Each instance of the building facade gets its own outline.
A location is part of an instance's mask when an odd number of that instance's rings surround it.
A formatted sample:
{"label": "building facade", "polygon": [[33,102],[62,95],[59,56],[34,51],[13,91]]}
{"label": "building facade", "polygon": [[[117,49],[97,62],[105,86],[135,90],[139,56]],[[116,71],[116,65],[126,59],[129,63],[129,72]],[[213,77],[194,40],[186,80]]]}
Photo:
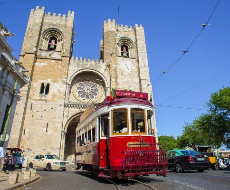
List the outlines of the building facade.
{"label": "building facade", "polygon": [[1,145],[6,149],[7,147],[13,119],[17,102],[20,98],[19,94],[20,92],[20,88],[25,85],[28,81],[27,77],[24,74],[25,69],[14,57],[11,53],[12,49],[7,42],[7,36],[13,36],[13,33],[10,33],[4,25],[0,21],[0,137]]}
{"label": "building facade", "polygon": [[58,155],[62,158],[69,160],[73,159],[75,150],[76,136],[75,132],[78,125],[81,114],[91,103],[99,103],[103,101],[105,97],[109,95],[111,88],[145,92],[149,93],[149,98],[153,102],[152,88],[150,80],[145,38],[144,29],[141,25],[129,26],[117,25],[114,20],[108,20],[104,22],[103,35],[100,45],[100,60],[72,57],[74,37],[74,12],[69,12],[65,15],[46,13],[44,8],[35,7],[37,8],[31,11],[19,60],[23,65],[29,71],[28,75],[31,79],[30,83],[24,87],[21,93],[22,97],[16,111],[17,114],[13,122],[13,129],[11,133],[10,144],[11,147],[19,147],[25,150],[27,156],[31,156],[42,153],[50,153]]}

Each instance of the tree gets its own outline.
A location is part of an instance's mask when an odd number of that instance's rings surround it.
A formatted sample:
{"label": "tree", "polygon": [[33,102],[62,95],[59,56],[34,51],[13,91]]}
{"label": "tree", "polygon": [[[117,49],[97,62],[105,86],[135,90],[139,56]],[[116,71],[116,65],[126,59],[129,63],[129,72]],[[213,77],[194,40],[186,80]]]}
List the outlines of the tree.
{"label": "tree", "polygon": [[158,139],[159,143],[161,143],[165,150],[166,151],[171,150],[177,148],[177,140],[172,136],[159,136]]}
{"label": "tree", "polygon": [[188,146],[194,148],[195,145],[206,145],[210,144],[219,147],[224,144],[230,147],[230,87],[225,88],[221,89],[217,92],[213,93],[210,100],[207,104],[208,109],[206,114],[203,114],[192,122],[192,124],[186,124],[183,131],[182,135],[178,137],[178,146],[182,148]]}

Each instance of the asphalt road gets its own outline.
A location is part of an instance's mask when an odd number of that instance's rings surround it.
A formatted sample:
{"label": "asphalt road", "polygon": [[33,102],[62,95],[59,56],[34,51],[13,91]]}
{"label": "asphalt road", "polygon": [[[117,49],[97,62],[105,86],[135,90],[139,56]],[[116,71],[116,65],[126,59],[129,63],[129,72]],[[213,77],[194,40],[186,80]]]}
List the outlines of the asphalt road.
{"label": "asphalt road", "polygon": [[[210,170],[199,173],[195,171],[189,171],[182,173],[171,172],[165,177],[160,177],[153,175],[146,177],[138,177],[137,179],[140,181],[146,182],[158,190],[194,190],[215,190],[219,189],[224,190],[230,190],[230,171],[218,170],[214,171]],[[100,179],[92,176],[85,172],[65,171],[67,172],[59,171],[53,171],[49,172],[45,171],[36,171],[42,178],[38,181],[32,184],[30,184],[20,189],[39,190],[39,189],[54,190],[94,190],[107,189],[111,190],[116,189],[112,183],[104,179]],[[129,181],[114,181],[121,190],[140,190],[150,189],[145,186],[141,184],[135,182]]]}

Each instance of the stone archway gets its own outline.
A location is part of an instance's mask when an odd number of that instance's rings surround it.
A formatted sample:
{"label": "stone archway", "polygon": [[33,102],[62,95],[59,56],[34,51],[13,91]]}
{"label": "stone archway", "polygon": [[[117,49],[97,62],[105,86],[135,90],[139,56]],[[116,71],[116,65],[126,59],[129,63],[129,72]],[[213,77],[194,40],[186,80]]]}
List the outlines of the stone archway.
{"label": "stone archway", "polygon": [[65,133],[65,140],[64,145],[65,143],[64,150],[64,160],[66,160],[70,161],[74,160],[75,154],[75,150],[76,134],[76,127],[77,127],[79,123],[80,117],[81,114],[77,114],[72,120],[68,122],[67,123],[68,126],[66,126],[67,129]]}

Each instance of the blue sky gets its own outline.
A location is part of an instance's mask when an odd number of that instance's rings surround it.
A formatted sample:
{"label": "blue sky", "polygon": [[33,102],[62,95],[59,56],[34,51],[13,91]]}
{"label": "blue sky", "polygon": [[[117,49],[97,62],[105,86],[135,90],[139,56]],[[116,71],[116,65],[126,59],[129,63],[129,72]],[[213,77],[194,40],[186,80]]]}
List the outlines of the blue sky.
{"label": "blue sky", "polygon": [[[206,22],[211,14],[218,0],[141,0],[86,0],[82,1],[72,0],[29,0],[25,1],[21,0],[0,0],[0,21],[16,36],[8,38],[8,41],[12,47],[14,56],[18,58],[22,44],[29,16],[30,10],[38,6],[44,6],[46,12],[66,14],[70,10],[75,12],[75,30],[77,34],[75,37],[76,42],[74,46],[74,56],[99,59],[99,44],[102,37],[103,22],[109,18],[119,20],[119,24],[128,25],[142,24],[145,29],[148,56],[150,72],[153,89],[156,108],[156,115],[158,131],[158,135],[172,135],[175,137],[182,134],[183,127],[186,122],[192,122],[195,118],[204,113],[206,104],[209,100],[211,93],[215,92],[219,89],[230,85],[230,20],[230,0],[221,0],[210,21],[188,52],[169,71],[156,81],[155,80],[179,58],[183,52],[195,38],[202,28],[202,24]],[[118,2],[120,2],[120,13],[118,17]]]}

